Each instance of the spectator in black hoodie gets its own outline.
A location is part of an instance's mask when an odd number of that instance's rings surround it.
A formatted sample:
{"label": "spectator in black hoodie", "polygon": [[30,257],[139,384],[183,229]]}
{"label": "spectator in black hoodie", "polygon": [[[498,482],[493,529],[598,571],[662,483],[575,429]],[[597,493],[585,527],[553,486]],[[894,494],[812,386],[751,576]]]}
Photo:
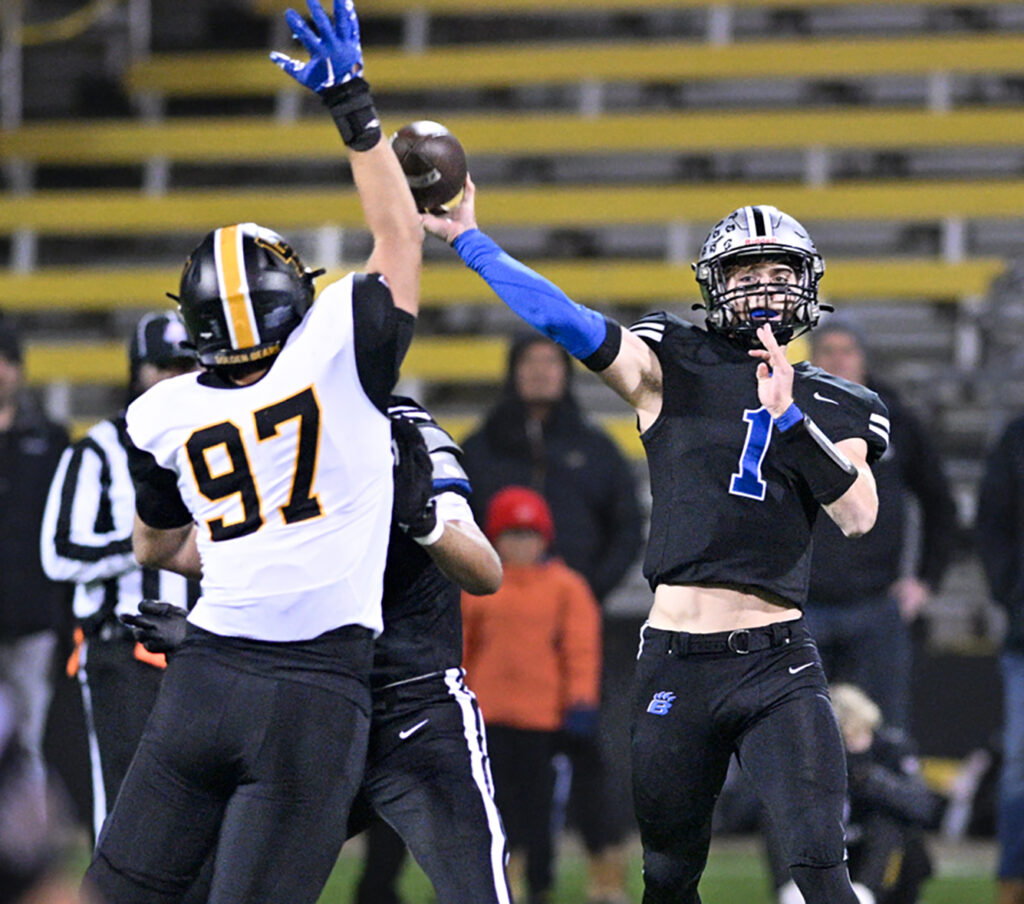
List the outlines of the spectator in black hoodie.
{"label": "spectator in black hoodie", "polygon": [[28,773],[34,779],[42,806],[46,769],[43,754],[43,738],[56,678],[56,659],[60,631],[66,620],[66,586],[50,581],[43,572],[39,546],[40,527],[50,482],[68,438],[66,430],[49,420],[25,390],[21,343],[18,333],[6,322],[0,322],[0,681],[7,685],[16,719],[16,741],[25,755]]}
{"label": "spectator in black hoodie", "polygon": [[[508,485],[522,485],[538,491],[550,505],[555,523],[555,554],[585,576],[596,598],[603,604],[636,559],[643,541],[643,524],[635,478],[630,465],[605,431],[585,418],[572,393],[573,368],[568,353],[538,332],[522,334],[511,343],[506,381],[499,401],[488,413],[481,428],[465,440],[463,462],[475,491],[471,502],[480,520],[492,495]],[[597,724],[582,734],[574,732],[566,742],[573,769],[569,819],[578,826],[589,853],[589,898],[594,901],[617,902],[625,899],[625,856],[621,845],[628,827],[629,802],[616,796],[628,791],[628,736],[624,722],[620,726],[610,712],[611,703],[604,693],[600,717],[603,755],[598,743]],[[630,674],[632,664],[610,661],[622,644],[615,644],[616,625],[603,617],[604,674]]]}
{"label": "spectator in black hoodie", "polygon": [[1007,614],[1007,628],[1000,657],[1003,686],[1002,760],[998,800],[997,828],[1000,851],[998,870],[997,904],[1024,904],[1024,417],[1018,417],[1008,425],[988,456],[979,494],[976,524],[978,551],[985,570],[992,598]]}
{"label": "spectator in black hoodie", "polygon": [[[955,549],[957,526],[956,510],[938,453],[929,434],[893,388],[877,381],[868,370],[866,347],[859,331],[851,324],[833,317],[811,333],[812,363],[833,374],[861,384],[877,392],[889,410],[891,425],[889,451],[872,465],[879,501],[878,517],[872,530],[856,540],[845,538],[829,518],[818,518],[814,529],[811,580],[805,615],[817,642],[829,681],[849,682],[861,688],[880,706],[886,725],[908,729],[911,667],[911,627],[939,585]],[[907,497],[915,498],[921,515],[916,548],[907,548],[913,536],[909,530]]]}

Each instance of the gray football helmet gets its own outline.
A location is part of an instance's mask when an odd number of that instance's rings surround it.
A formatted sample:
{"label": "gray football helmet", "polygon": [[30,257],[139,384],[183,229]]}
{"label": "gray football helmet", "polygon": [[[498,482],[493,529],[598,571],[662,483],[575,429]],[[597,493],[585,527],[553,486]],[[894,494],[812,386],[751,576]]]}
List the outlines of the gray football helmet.
{"label": "gray football helmet", "polygon": [[[817,325],[821,310],[831,310],[830,306],[818,302],[818,284],[825,270],[824,261],[804,227],[794,218],[769,205],[740,207],[718,222],[706,238],[694,267],[696,279],[701,289],[705,308],[707,327],[751,347],[759,345],[755,330],[767,322],[781,345]],[[761,261],[777,261],[790,265],[796,274],[796,283],[766,283],[727,288],[728,278],[733,269]],[[778,302],[780,295],[785,299],[780,310]]]}

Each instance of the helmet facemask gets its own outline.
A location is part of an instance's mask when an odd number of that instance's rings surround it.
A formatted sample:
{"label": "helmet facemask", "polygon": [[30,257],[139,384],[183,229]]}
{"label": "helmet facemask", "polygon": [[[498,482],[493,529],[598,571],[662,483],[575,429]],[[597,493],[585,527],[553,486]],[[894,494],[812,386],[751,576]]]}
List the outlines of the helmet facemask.
{"label": "helmet facemask", "polygon": [[[818,302],[817,285],[824,272],[824,262],[809,237],[797,221],[773,207],[760,206],[753,208],[740,208],[718,224],[705,241],[700,259],[694,266],[705,304],[694,306],[705,308],[707,326],[750,349],[761,345],[756,333],[763,324],[769,324],[778,342],[783,345],[815,326],[822,310],[831,310],[831,306]],[[730,280],[739,270],[756,264],[779,265],[778,280],[765,280],[762,274],[750,274],[749,280]]]}

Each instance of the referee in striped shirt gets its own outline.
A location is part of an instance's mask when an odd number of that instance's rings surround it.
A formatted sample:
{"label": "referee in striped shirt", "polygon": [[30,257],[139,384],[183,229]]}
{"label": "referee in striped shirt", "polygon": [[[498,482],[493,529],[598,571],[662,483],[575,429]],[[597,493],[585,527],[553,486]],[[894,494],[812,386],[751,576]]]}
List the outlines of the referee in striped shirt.
{"label": "referee in striped shirt", "polygon": [[[174,573],[139,567],[131,551],[136,499],[127,464],[124,412],[93,426],[87,434],[64,451],[51,485],[41,531],[41,558],[50,579],[75,583],[74,606],[78,643],[68,670],[76,669],[82,693],[89,743],[93,796],[93,831],[96,838],[116,796],[156,697],[165,663],[162,656],[147,653],[117,617],[122,613],[136,613],[141,599],[161,599],[189,609],[199,596],[199,586]],[[136,326],[129,347],[130,371],[128,402],[162,380],[196,369],[194,355],[179,345],[187,337],[182,322],[174,311],[145,314]]]}

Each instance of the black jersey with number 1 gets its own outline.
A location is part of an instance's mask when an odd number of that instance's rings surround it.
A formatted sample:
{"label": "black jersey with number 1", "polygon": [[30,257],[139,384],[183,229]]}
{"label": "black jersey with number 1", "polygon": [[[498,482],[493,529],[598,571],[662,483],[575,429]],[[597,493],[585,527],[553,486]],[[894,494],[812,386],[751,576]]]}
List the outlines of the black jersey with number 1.
{"label": "black jersey with number 1", "polygon": [[[385,630],[376,640],[371,684],[374,689],[460,666],[462,655],[461,589],[443,574],[424,549],[396,526],[392,526],[385,572],[382,604]],[[470,495],[470,482],[460,462],[461,449],[425,409],[409,398],[392,396],[387,412],[392,419],[403,418],[416,424],[425,440],[433,467],[433,496],[439,507],[439,518],[453,510],[453,503],[461,503]],[[472,520],[471,512],[466,501],[462,520]]]}
{"label": "black jersey with number 1", "polygon": [[[759,361],[732,341],[660,311],[645,317],[629,328],[655,350],[663,370],[662,410],[655,422],[641,435],[649,465],[653,503],[650,536],[643,573],[654,590],[659,584],[722,585],[753,588],[801,606],[807,598],[812,527],[819,508],[802,479],[780,458],[771,413],[759,402],[756,369]],[[794,401],[835,442],[858,436],[867,442],[869,463],[884,453],[890,428],[885,406],[874,392],[804,362],[794,366]]]}

